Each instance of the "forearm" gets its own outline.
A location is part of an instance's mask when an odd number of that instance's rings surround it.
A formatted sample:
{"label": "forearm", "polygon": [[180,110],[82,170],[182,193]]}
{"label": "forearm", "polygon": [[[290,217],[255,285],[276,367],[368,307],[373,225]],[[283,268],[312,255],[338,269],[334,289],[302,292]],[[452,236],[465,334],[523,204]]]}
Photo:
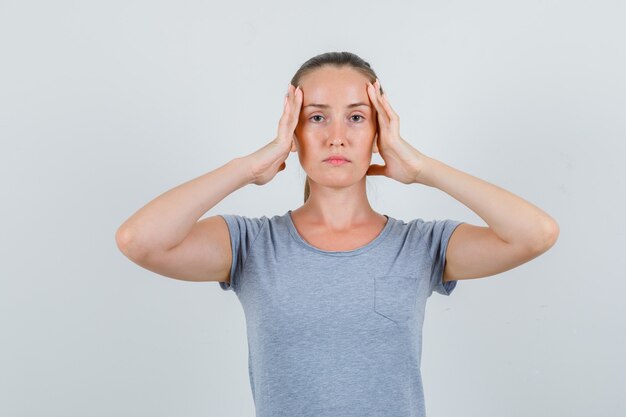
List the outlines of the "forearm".
{"label": "forearm", "polygon": [[442,162],[426,156],[424,164],[417,182],[437,188],[445,192],[469,208],[482,218],[493,231],[503,240],[509,243],[535,248],[545,247],[558,233],[558,226],[555,220],[539,208],[510,192],[497,186],[447,165]]}
{"label": "forearm", "polygon": [[244,162],[244,158],[235,158],[217,169],[182,184],[160,195],[140,209],[121,225],[116,234],[116,241],[122,250],[134,253],[144,253],[150,251],[163,251],[171,249],[183,241],[199,218],[230,194],[248,184],[251,180],[248,167]]}

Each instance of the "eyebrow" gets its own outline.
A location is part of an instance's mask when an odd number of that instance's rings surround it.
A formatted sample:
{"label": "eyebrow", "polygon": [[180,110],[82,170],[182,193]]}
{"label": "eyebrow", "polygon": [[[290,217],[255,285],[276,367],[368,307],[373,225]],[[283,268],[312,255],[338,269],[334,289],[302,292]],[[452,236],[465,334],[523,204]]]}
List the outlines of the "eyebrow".
{"label": "eyebrow", "polygon": [[[329,108],[331,107],[328,105],[322,104],[313,103],[303,106],[303,108],[310,107]],[[360,102],[358,103],[349,104],[349,105],[345,107],[350,108],[362,106],[365,106],[370,107],[370,105],[366,103]]]}

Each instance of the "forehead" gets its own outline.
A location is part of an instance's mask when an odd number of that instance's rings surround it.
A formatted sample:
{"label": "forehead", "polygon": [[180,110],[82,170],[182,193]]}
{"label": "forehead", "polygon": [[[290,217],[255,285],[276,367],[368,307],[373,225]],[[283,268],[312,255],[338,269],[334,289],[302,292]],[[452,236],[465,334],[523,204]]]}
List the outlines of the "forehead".
{"label": "forehead", "polygon": [[346,67],[339,68],[327,66],[314,70],[302,78],[300,83],[303,94],[303,104],[313,103],[325,103],[330,104],[334,103],[353,102],[356,98],[368,102],[367,87],[369,80],[364,74],[352,68]]}

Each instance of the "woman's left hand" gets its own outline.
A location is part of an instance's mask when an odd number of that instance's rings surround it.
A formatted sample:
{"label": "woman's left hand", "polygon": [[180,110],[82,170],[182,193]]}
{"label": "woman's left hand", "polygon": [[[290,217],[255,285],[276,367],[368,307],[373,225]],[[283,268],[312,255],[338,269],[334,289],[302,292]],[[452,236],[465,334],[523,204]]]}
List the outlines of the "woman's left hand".
{"label": "woman's left hand", "polygon": [[400,137],[399,130],[399,118],[390,105],[385,94],[380,94],[380,86],[378,78],[374,84],[368,83],[368,95],[377,112],[378,123],[377,136],[377,148],[386,165],[371,164],[366,175],[383,175],[389,177],[405,184],[409,184],[419,182],[419,178],[427,157],[413,147]]}

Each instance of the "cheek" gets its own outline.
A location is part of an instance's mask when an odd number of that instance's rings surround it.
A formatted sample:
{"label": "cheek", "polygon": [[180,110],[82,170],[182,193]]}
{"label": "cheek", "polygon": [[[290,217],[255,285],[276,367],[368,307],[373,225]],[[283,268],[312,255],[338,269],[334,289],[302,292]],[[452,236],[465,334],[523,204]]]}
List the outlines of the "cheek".
{"label": "cheek", "polygon": [[377,132],[377,126],[375,122],[370,121],[369,123],[363,125],[359,131],[358,133],[361,140],[364,141],[372,141]]}
{"label": "cheek", "polygon": [[310,147],[323,142],[325,137],[324,130],[310,124],[304,123],[306,124],[300,124],[296,127],[295,131],[296,135],[302,146],[311,148]]}
{"label": "cheek", "polygon": [[295,131],[299,138],[300,137],[310,137],[315,134],[319,135],[319,130],[321,129],[315,129],[315,126],[312,126],[311,123],[306,120],[301,119],[296,126]]}

